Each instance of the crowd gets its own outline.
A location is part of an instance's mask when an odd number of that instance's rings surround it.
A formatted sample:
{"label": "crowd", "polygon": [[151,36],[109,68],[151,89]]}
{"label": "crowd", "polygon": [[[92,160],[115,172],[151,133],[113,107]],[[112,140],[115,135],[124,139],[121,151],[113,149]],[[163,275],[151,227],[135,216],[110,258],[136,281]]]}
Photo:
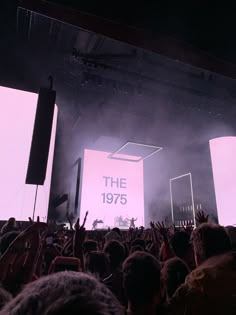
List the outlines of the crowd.
{"label": "crowd", "polygon": [[62,315],[66,314],[101,315],[117,314],[138,315],[166,314],[187,315],[221,314],[226,315],[236,314],[236,228],[232,226],[225,227],[209,222],[209,217],[202,212],[198,212],[196,217],[197,227],[189,225],[182,227],[166,226],[162,223],[150,222],[150,228],[131,228],[127,231],[121,231],[117,228],[107,231],[88,231],[84,228],[86,216],[82,225],[79,220],[67,230],[63,225],[58,226],[54,223],[33,222],[30,218],[28,226],[24,228],[18,224],[14,218],[10,218],[1,229],[0,246],[0,314],[17,315]]}

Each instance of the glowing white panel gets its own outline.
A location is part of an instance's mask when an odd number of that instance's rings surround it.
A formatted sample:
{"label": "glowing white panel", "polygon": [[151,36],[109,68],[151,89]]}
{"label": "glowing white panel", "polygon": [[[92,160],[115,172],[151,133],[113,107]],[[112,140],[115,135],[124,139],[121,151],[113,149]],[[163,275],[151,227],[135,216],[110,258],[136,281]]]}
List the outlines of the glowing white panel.
{"label": "glowing white panel", "polygon": [[[98,219],[104,221],[104,227],[111,227],[115,226],[116,217],[120,216],[124,219],[138,218],[134,225],[139,226],[144,225],[144,201],[143,178],[143,161],[136,162],[111,159],[108,158],[111,153],[91,150],[85,150],[84,154],[83,173],[81,199],[81,214],[80,216],[82,219],[88,209],[89,213],[86,225],[87,229],[91,229],[94,220]],[[128,155],[126,159],[130,158]]]}
{"label": "glowing white panel", "polygon": [[[0,87],[0,145],[1,149],[0,160],[0,220],[5,220],[12,216],[18,220],[27,221],[29,216],[32,217],[36,187],[33,185],[26,185],[25,181],[28,164],[36,111],[38,95],[33,93],[2,87]],[[57,107],[55,107],[52,130],[46,177],[44,186],[39,186],[36,206],[35,217],[40,216],[41,221],[46,221],[47,217],[51,179],[57,119]]]}
{"label": "glowing white panel", "polygon": [[235,207],[236,193],[236,137],[221,137],[210,140],[210,149],[212,165],[216,199],[218,215],[219,223],[222,225],[229,225],[236,224],[236,211]]}

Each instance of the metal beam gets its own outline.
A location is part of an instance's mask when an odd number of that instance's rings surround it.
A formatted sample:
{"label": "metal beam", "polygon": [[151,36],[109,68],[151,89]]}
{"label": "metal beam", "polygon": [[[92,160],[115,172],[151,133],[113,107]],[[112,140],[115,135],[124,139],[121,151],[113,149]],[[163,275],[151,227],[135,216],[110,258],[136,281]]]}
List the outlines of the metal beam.
{"label": "metal beam", "polygon": [[155,36],[145,32],[141,29],[137,29],[123,25],[75,10],[70,8],[40,0],[19,0],[18,7],[20,7],[48,17],[80,28],[89,31],[120,41],[145,50],[151,51],[171,59],[205,70],[222,75],[229,78],[236,79],[236,65],[230,63],[213,56],[209,55],[203,51],[195,48],[187,44],[169,37],[160,34]]}

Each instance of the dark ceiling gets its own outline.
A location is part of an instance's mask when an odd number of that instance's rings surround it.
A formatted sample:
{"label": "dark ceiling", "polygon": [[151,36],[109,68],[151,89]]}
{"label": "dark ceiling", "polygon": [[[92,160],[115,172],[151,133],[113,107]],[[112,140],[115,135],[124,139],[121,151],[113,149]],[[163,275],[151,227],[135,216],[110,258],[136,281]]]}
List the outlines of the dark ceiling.
{"label": "dark ceiling", "polygon": [[50,0],[45,2],[51,2],[74,8],[78,10],[92,14],[127,25],[143,29],[154,34],[161,33],[186,42],[196,47],[220,57],[231,61],[236,62],[236,44],[234,39],[236,30],[235,7],[232,1],[172,1],[103,1],[93,1],[89,0],[85,1],[67,0]]}
{"label": "dark ceiling", "polygon": [[[155,34],[160,33],[181,40],[221,58],[236,63],[236,42],[234,41],[236,29],[235,8],[234,1],[181,1],[128,1],[111,1],[105,0],[101,1],[91,0],[82,1],[72,0],[47,0],[41,2],[48,3],[54,3],[73,8],[77,10],[91,14],[126,25],[142,29],[150,33]],[[6,1],[1,1],[0,8],[0,28],[5,31],[14,27],[15,15],[15,11],[18,1],[16,0],[10,0]],[[32,3],[38,1],[32,0]]]}

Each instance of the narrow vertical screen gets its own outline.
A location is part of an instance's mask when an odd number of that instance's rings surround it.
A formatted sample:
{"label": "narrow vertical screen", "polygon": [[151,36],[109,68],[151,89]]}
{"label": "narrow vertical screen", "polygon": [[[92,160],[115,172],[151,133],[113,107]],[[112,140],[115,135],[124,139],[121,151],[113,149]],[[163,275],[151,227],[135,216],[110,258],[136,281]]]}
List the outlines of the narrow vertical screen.
{"label": "narrow vertical screen", "polygon": [[189,173],[170,179],[171,206],[172,208],[172,219],[177,226],[187,224],[186,221],[191,221],[192,224],[195,224],[194,198],[193,194],[192,181],[192,177],[191,173]]}
{"label": "narrow vertical screen", "polygon": [[[1,148],[0,163],[0,172],[1,176],[0,183],[1,194],[0,203],[0,220],[5,220],[12,216],[18,220],[27,221],[29,216],[32,217],[36,187],[33,185],[26,185],[25,180],[29,158],[35,116],[36,112],[37,100],[38,95],[33,93],[2,87],[0,87],[0,144]],[[39,216],[42,221],[46,221],[47,217],[51,178],[55,139],[57,116],[57,108],[55,107],[50,146],[47,169],[45,182],[43,186],[39,186],[36,207],[35,216]]]}
{"label": "narrow vertical screen", "polygon": [[210,140],[210,149],[212,165],[216,199],[219,223],[223,225],[236,225],[236,212],[235,208],[236,188],[236,137],[223,137]]}
{"label": "narrow vertical screen", "polygon": [[143,179],[143,162],[131,162],[122,160],[110,159],[107,157],[112,153],[89,150],[85,150],[84,154],[83,173],[81,199],[81,219],[84,216],[86,211],[90,212],[85,226],[89,229],[94,228],[93,224],[95,220],[102,221],[98,226],[104,228],[117,226],[120,228],[129,228],[131,218],[138,219],[134,222],[136,226],[144,225],[144,202]]}

